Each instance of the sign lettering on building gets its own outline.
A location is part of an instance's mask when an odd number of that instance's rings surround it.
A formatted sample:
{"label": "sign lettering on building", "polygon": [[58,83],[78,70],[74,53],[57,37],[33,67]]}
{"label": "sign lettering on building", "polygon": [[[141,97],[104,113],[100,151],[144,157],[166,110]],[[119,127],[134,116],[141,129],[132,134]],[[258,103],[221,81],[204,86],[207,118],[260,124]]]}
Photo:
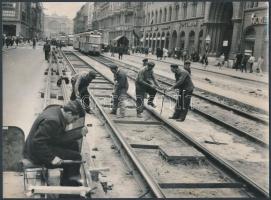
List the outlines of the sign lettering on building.
{"label": "sign lettering on building", "polygon": [[160,29],[165,30],[169,30],[170,28],[170,26],[166,26],[168,27],[163,27]]}
{"label": "sign lettering on building", "polygon": [[180,30],[181,28],[190,27],[196,27],[198,25],[198,21],[189,21],[191,22],[186,22],[180,23]]}
{"label": "sign lettering on building", "polygon": [[267,16],[256,16],[256,14],[252,13],[251,18],[251,22],[253,25],[260,24],[267,24],[268,23],[268,19]]}

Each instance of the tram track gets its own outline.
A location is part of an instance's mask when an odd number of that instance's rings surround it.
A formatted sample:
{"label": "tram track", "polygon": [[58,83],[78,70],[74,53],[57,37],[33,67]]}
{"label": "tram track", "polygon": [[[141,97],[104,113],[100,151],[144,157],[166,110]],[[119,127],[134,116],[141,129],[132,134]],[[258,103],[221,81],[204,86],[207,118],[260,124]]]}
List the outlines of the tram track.
{"label": "tram track", "polygon": [[[207,98],[197,92],[193,93],[193,106],[191,110],[198,114],[219,125],[233,132],[238,135],[246,138],[251,141],[256,143],[264,147],[268,148],[269,145],[266,143],[264,133],[267,128],[267,121],[250,114],[237,109]],[[118,65],[124,69],[127,73],[129,77],[135,80],[138,72],[139,68],[129,65],[121,65],[117,62]],[[164,76],[157,75],[157,79],[159,83],[162,87],[168,87],[173,85],[174,81]],[[115,62],[104,57],[90,57],[97,61],[102,63],[107,66],[116,62]],[[170,92],[164,95],[175,102],[177,98],[175,92]],[[159,90],[157,91],[161,94],[164,92]]]}
{"label": "tram track", "polygon": [[[110,101],[111,92],[113,82],[102,74],[99,70],[91,66],[83,60],[71,53],[64,52],[71,65],[75,62],[81,62],[81,66],[85,65],[94,70],[100,75],[95,85],[92,85],[90,89],[91,93],[91,98],[97,107],[105,122],[111,129],[114,135],[112,137],[117,139],[120,143],[119,150],[121,152],[125,151],[138,162],[135,171],[139,171],[142,176],[146,181],[155,197],[159,197],[159,194],[167,197],[179,197],[183,195],[191,194],[195,199],[199,191],[208,196],[201,188],[208,188],[214,196],[214,188],[219,188],[223,191],[219,197],[226,197],[231,198],[238,194],[242,197],[249,197],[253,196],[262,197],[268,197],[269,195],[266,189],[263,188],[239,171],[229,163],[213,153],[189,136],[189,135],[169,121],[160,116],[157,112],[146,107],[147,113],[144,113],[144,120],[139,120],[134,117],[129,117],[129,120],[120,120],[107,114],[109,110],[104,103]],[[194,154],[191,159],[198,156],[198,160],[194,163],[184,159],[180,164],[171,164],[167,150],[162,146],[170,146],[175,147],[183,147],[182,152],[190,152],[192,147]],[[194,183],[182,182],[172,175],[182,171],[188,173],[184,176],[187,177],[180,180],[189,180],[197,174],[200,178]],[[134,100],[131,95],[128,100],[131,108],[134,107]],[[158,169],[161,160],[158,154],[167,161],[162,161],[163,169]],[[173,196],[170,196],[168,191],[174,190]],[[188,188],[189,193],[184,192],[183,188]],[[170,183],[170,174],[174,180]],[[210,184],[210,180],[217,180]],[[168,174],[168,177],[163,171],[165,170]],[[183,158],[180,154],[178,157]],[[154,166],[158,167],[154,170]]]}

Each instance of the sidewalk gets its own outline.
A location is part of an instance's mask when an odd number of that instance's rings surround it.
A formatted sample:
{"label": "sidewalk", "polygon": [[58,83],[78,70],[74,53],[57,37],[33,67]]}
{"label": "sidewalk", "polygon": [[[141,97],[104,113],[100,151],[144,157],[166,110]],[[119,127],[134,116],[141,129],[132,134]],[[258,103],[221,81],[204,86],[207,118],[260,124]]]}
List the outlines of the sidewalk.
{"label": "sidewalk", "polygon": [[[234,79],[230,77],[228,79],[230,80],[225,80],[219,77],[217,77],[213,73],[212,81],[213,83],[211,84],[204,80],[205,75],[201,73],[197,72],[197,73],[192,72],[193,80],[196,87],[203,90],[209,91],[216,94],[232,99],[236,100],[243,103],[259,108],[268,112],[268,100],[265,100],[259,97],[252,96],[248,91],[252,90],[257,90],[257,86],[253,84],[245,85],[240,84],[240,79]],[[104,53],[103,55],[118,62],[125,64],[133,65],[137,67],[142,68],[142,59],[138,57],[145,57],[141,56],[125,55],[123,56],[123,60],[119,60],[117,53],[114,58],[110,56],[110,53]],[[170,70],[168,64],[164,62],[156,61],[155,59],[154,63],[160,62],[160,66],[155,68],[155,73],[175,80],[174,75]],[[201,78],[197,77],[201,75]]]}
{"label": "sidewalk", "polygon": [[[211,72],[224,75],[230,76],[234,78],[249,80],[262,82],[268,84],[268,73],[264,73],[260,74],[255,72],[253,73],[242,73],[240,70],[236,71],[236,69],[227,68],[223,67],[224,68],[220,69],[216,66],[212,65],[209,65],[208,64],[207,69],[206,71],[201,64],[201,63],[196,62],[192,62],[191,64],[191,68],[194,69]],[[145,55],[143,54],[136,53],[134,54],[129,55],[135,57],[145,58],[151,59],[160,62],[162,62],[170,64],[174,64],[183,65],[183,61],[177,59],[171,58],[166,58],[166,60],[157,60],[157,57],[154,55],[148,55],[146,58]],[[128,56],[126,55],[125,55],[123,56]]]}
{"label": "sidewalk", "polygon": [[23,129],[26,137],[36,116],[36,114],[40,112],[42,105],[43,100],[41,97],[40,92],[44,87],[44,72],[48,65],[44,58],[44,54],[42,49],[20,48],[16,48],[6,52],[2,55],[3,57],[3,125],[8,126],[17,126]]}

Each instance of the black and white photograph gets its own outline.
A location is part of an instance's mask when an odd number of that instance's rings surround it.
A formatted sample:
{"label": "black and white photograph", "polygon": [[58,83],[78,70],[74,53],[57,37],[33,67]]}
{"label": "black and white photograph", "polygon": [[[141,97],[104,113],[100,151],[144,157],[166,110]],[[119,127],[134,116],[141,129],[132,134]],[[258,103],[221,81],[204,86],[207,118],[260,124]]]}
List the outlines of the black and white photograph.
{"label": "black and white photograph", "polygon": [[269,199],[269,1],[263,1],[128,1],[60,2],[6,1],[2,3],[2,171],[3,198],[46,198],[50,199],[67,198],[75,199],[106,198],[165,198],[200,199],[204,198],[221,199]]}

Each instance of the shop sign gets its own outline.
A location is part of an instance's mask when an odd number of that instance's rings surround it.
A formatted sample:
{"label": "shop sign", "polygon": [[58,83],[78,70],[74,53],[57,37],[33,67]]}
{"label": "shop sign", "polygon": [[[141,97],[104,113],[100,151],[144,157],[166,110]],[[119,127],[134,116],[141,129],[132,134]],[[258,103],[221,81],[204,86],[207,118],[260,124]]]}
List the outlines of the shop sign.
{"label": "shop sign", "polygon": [[251,22],[253,25],[260,24],[267,24],[268,23],[268,19],[267,16],[256,16],[256,15],[254,12],[251,16]]}
{"label": "shop sign", "polygon": [[192,21],[188,22],[180,23],[180,30],[181,28],[190,27],[194,27],[198,26],[198,21]]}

